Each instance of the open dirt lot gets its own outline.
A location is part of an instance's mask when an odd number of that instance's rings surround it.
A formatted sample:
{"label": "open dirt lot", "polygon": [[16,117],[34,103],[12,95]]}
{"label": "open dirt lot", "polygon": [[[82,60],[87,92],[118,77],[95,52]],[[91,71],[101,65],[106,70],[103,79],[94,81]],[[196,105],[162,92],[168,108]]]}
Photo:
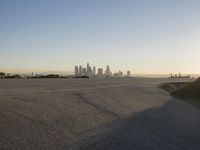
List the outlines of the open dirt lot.
{"label": "open dirt lot", "polygon": [[20,79],[0,80],[0,149],[3,150],[93,150],[150,150],[200,150],[200,110],[197,108],[183,101],[173,98],[165,91],[159,88],[158,85],[165,82],[172,82],[177,80],[161,79],[147,79],[126,78],[122,79]]}

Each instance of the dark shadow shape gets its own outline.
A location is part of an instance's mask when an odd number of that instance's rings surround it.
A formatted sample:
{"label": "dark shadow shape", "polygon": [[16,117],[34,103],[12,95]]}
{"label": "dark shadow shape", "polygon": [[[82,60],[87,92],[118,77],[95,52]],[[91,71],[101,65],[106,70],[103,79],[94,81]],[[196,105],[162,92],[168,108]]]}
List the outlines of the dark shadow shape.
{"label": "dark shadow shape", "polygon": [[171,98],[169,101],[162,106],[157,108],[152,108],[136,114],[128,118],[122,118],[104,125],[98,129],[94,129],[95,135],[88,138],[84,138],[80,143],[76,143],[77,149],[84,150],[199,150],[200,148],[200,110],[188,104],[176,99]]}

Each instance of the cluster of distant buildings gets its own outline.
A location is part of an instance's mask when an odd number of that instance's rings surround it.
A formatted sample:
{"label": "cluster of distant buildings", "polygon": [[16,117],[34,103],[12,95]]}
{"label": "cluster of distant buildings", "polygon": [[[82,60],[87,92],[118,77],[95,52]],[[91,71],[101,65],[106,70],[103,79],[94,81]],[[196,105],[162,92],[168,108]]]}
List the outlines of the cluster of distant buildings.
{"label": "cluster of distant buildings", "polygon": [[120,71],[116,73],[112,73],[110,68],[108,64],[106,67],[104,72],[103,68],[98,68],[98,70],[95,66],[91,67],[89,63],[87,63],[86,67],[82,67],[81,65],[79,66],[75,66],[74,71],[74,76],[77,77],[96,77],[100,78],[107,77],[107,78],[110,77],[129,77],[131,76],[131,72],[129,71],[128,70],[126,75],[123,75],[123,72]]}
{"label": "cluster of distant buildings", "polygon": [[[102,68],[96,68],[95,66],[91,67],[89,63],[87,63],[86,67],[79,66],[75,66],[74,71],[74,75],[68,75],[50,74],[46,74],[48,75],[42,74],[34,74],[32,71],[32,74],[19,74],[12,74],[8,73],[0,72],[0,79],[9,78],[74,78],[72,77],[79,78],[92,78],[90,77],[101,78],[118,77],[131,77],[131,72],[128,70],[124,75],[122,71],[119,71],[115,73],[112,73],[112,72],[109,65],[106,66],[105,70]],[[191,76],[189,75],[183,75],[179,72],[178,74],[171,73],[170,76],[167,77],[171,78],[191,78]]]}
{"label": "cluster of distant buildings", "polygon": [[191,76],[189,75],[183,75],[179,72],[178,74],[174,74],[172,73],[170,74],[170,78],[191,78]]}

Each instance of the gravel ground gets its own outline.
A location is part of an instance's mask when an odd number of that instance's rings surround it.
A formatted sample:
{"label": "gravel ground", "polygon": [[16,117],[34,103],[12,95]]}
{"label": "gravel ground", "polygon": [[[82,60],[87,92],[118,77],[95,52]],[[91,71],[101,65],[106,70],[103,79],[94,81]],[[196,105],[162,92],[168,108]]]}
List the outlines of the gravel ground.
{"label": "gravel ground", "polygon": [[[165,82],[173,82],[168,79],[123,78],[125,79],[20,79],[0,80],[0,150],[127,150],[131,149],[136,150],[200,150],[200,110],[193,106],[180,100],[173,98],[165,91],[159,88],[158,85]],[[184,81],[179,79],[180,82]]]}

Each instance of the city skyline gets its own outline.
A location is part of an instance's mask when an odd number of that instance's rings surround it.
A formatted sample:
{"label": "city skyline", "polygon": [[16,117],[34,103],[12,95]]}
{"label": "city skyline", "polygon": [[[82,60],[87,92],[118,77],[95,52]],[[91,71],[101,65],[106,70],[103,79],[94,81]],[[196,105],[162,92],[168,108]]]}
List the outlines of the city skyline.
{"label": "city skyline", "polygon": [[95,77],[100,78],[107,77],[105,78],[114,77],[131,77],[131,71],[129,70],[126,71],[126,74],[123,74],[123,71],[118,70],[120,71],[117,72],[112,72],[112,70],[109,65],[105,65],[107,66],[105,68],[101,68],[94,66],[90,66],[90,62],[89,64],[88,62],[86,66],[78,65],[77,64],[74,68],[74,77]]}
{"label": "city skyline", "polygon": [[23,0],[17,1],[10,1],[2,0],[0,3],[0,17],[1,21],[0,28],[0,72],[23,73],[53,71],[73,73],[74,68],[74,64],[83,64],[87,61],[97,65],[95,66],[103,67],[107,64],[111,65],[113,71],[117,72],[119,67],[124,73],[127,69],[137,74],[168,74],[171,72],[181,72],[184,74],[200,74],[200,69],[199,65],[200,63],[200,46],[199,42],[200,38],[200,23],[199,19],[200,11],[200,1],[193,0],[189,1],[184,0],[182,1],[158,1],[154,0],[150,2],[146,0],[138,1],[127,0],[123,1],[118,0],[98,1],[87,0],[85,1],[67,1],[61,0],[57,1],[45,0],[27,1]]}

